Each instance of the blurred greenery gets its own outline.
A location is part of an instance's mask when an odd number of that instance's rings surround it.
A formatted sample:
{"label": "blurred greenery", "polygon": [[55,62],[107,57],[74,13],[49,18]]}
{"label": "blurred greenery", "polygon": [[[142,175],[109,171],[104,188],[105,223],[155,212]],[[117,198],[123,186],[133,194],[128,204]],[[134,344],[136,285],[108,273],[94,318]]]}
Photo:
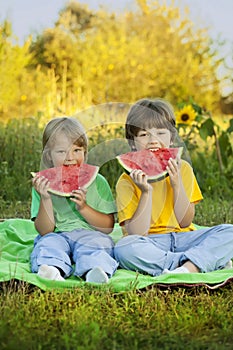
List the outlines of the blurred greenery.
{"label": "blurred greenery", "polygon": [[54,27],[46,29],[35,37],[28,36],[23,45],[18,44],[9,20],[5,19],[0,25],[0,190],[1,210],[14,207],[19,216],[17,203],[26,203],[30,200],[31,184],[30,171],[40,169],[41,139],[43,127],[48,120],[59,115],[75,115],[86,128],[89,139],[89,162],[100,166],[100,172],[107,178],[114,193],[116,181],[122,170],[114,158],[118,154],[129,150],[124,138],[124,125],[126,114],[131,103],[142,97],[163,97],[175,106],[180,117],[187,117],[187,109],[185,114],[181,109],[191,105],[194,111],[191,124],[184,120],[177,123],[179,134],[183,139],[190,157],[203,194],[210,198],[232,200],[233,178],[233,160],[232,149],[233,121],[232,117],[221,114],[220,107],[221,93],[217,71],[224,61],[220,54],[220,43],[210,41],[207,28],[198,29],[190,18],[188,12],[182,13],[174,3],[162,4],[156,1],[136,0],[134,10],[126,10],[122,13],[109,13],[102,8],[94,11],[76,1],[70,1],[60,12]]}
{"label": "blurred greenery", "polygon": [[0,25],[0,120],[5,121],[11,118],[35,117],[38,111],[47,120],[56,115],[65,114],[69,115],[93,105],[109,102],[117,102],[130,103],[142,97],[160,97],[168,99],[174,105],[191,97],[200,105],[219,113],[221,100],[220,81],[217,73],[224,60],[220,53],[222,43],[211,41],[207,28],[198,29],[189,16],[188,12],[182,13],[175,3],[162,4],[156,1],[135,0],[133,10],[126,9],[123,13],[109,13],[102,8],[95,11],[75,1],[70,1],[60,12],[54,27],[46,29],[35,37],[29,36],[21,47],[17,42],[17,38],[12,31],[11,24],[6,18]]}
{"label": "blurred greenery", "polygon": [[[220,55],[221,44],[210,39],[207,28],[197,29],[187,12],[183,15],[173,2],[160,4],[154,0],[135,0],[135,8],[119,14],[106,12],[103,8],[94,12],[76,1],[69,1],[60,12],[54,27],[45,30],[35,38],[29,37],[20,46],[7,18],[0,25],[0,218],[30,218],[31,172],[40,168],[42,130],[46,122],[57,115],[75,115],[86,128],[89,140],[89,163],[100,165],[100,171],[109,182],[114,194],[116,181],[122,171],[115,159],[115,155],[129,150],[124,138],[124,123],[129,104],[142,97],[161,97],[170,101],[179,111],[191,104],[195,114],[191,124],[187,123],[187,108],[184,120],[177,125],[179,132],[185,143],[204,197],[196,209],[195,223],[208,226],[216,225],[224,222],[233,223],[232,199],[233,187],[233,159],[232,152],[233,118],[221,114],[220,105],[222,101],[220,86],[225,78],[231,87],[233,80],[223,76],[222,81],[217,76],[220,67],[227,62]],[[63,292],[42,292],[36,288],[13,280],[0,286],[1,301],[0,336],[0,349],[24,348],[29,349],[93,349],[163,349],[232,349],[231,309],[232,285],[211,292],[204,287],[195,287],[189,290],[181,288],[161,290],[155,286],[142,291],[115,294],[86,286],[82,289]],[[228,75],[232,77],[232,68],[228,67]]]}
{"label": "blurred greenery", "polygon": [[178,132],[185,144],[190,154],[193,166],[195,172],[202,191],[210,197],[223,199],[232,197],[233,179],[232,175],[233,171],[233,130],[232,126],[233,122],[233,118],[228,120],[227,121],[224,126],[219,124],[219,121],[212,117],[212,113],[198,105],[191,100],[181,103],[177,106],[176,116],[176,120]]}
{"label": "blurred greenery", "polygon": [[[26,203],[30,202],[31,188],[31,171],[36,171],[40,169],[41,153],[42,148],[41,141],[43,129],[43,125],[38,118],[26,118],[21,120],[16,119],[12,119],[5,123],[0,123],[0,186],[1,190],[0,199],[2,213],[6,207],[12,208],[12,202],[16,211],[18,207],[17,203]],[[184,140],[191,159],[194,170],[201,189],[205,197],[215,200],[227,200],[232,202],[233,184],[232,172],[233,166],[232,147],[230,152],[225,146],[225,151],[220,147],[222,158],[227,157],[227,163],[223,162],[222,167],[220,169],[215,144],[209,135],[204,142],[195,130],[194,136],[188,132],[189,138]],[[88,163],[100,166],[100,172],[108,180],[114,195],[116,182],[123,170],[118,163],[115,157],[119,154],[130,151],[124,136],[124,125],[120,123],[106,123],[88,130],[89,146]],[[225,134],[221,133],[220,137]]]}

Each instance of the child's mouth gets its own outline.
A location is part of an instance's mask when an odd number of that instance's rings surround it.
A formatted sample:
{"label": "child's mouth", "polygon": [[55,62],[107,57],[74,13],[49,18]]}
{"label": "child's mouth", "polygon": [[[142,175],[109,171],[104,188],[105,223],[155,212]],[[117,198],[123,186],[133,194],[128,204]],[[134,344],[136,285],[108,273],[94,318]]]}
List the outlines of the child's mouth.
{"label": "child's mouth", "polygon": [[155,152],[159,150],[159,148],[157,147],[155,148],[150,148],[147,150],[153,151],[151,152]]}

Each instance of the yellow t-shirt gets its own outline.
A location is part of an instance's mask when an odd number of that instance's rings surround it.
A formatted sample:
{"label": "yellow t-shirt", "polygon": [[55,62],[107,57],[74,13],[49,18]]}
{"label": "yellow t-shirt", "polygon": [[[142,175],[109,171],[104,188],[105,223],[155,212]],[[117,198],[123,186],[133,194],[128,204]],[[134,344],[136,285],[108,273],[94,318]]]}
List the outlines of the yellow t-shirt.
{"label": "yellow t-shirt", "polygon": [[[153,189],[152,206],[151,225],[149,230],[149,234],[174,232],[187,231],[191,231],[195,230],[195,226],[192,223],[189,227],[183,228],[180,227],[174,213],[173,198],[173,191],[170,182],[169,176],[162,180],[151,183]],[[130,220],[133,216],[137,208],[140,199],[141,193],[140,189],[135,184],[128,174],[123,173],[120,177],[116,186],[116,200],[118,211],[118,216],[119,222],[122,226],[126,220]],[[183,183],[187,196],[191,203],[197,203],[203,198],[191,166],[186,161],[182,160],[181,165],[181,174]]]}

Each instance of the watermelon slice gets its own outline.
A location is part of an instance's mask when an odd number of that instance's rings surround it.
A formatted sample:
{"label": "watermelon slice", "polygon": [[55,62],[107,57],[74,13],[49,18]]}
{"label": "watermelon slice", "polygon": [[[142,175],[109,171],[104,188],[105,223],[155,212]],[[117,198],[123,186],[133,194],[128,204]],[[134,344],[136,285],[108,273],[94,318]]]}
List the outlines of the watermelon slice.
{"label": "watermelon slice", "polygon": [[77,165],[71,165],[67,166],[65,165],[58,167],[49,168],[36,173],[34,172],[30,172],[33,177],[38,174],[46,178],[50,181],[50,185],[49,192],[53,194],[65,197],[69,197],[72,195],[72,191],[81,188],[87,188],[95,179],[97,175],[99,168],[98,166],[91,165],[83,163],[81,166]]}
{"label": "watermelon slice", "polygon": [[153,181],[157,181],[162,179],[168,175],[166,168],[170,158],[176,159],[181,156],[183,148],[179,147],[180,148],[162,148],[158,150],[154,151],[148,150],[143,150],[134,152],[130,152],[120,155],[116,157],[123,168],[129,173],[135,169],[141,169],[144,173],[148,175],[148,180],[152,182]]}

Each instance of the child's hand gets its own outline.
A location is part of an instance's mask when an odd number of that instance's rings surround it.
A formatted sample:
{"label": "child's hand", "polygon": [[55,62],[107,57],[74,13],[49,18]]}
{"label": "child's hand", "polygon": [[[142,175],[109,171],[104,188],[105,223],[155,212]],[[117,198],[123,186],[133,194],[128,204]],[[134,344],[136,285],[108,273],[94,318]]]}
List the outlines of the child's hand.
{"label": "child's hand", "polygon": [[48,191],[49,189],[49,180],[43,176],[40,176],[36,175],[32,180],[32,184],[35,189],[40,195],[42,198],[47,199],[45,198],[50,198],[50,195]]}
{"label": "child's hand", "polygon": [[79,211],[85,207],[86,203],[86,192],[88,192],[84,189],[80,188],[77,190],[73,190],[72,193],[72,197],[69,199],[74,202],[75,202]]}
{"label": "child's hand", "polygon": [[173,188],[179,185],[180,179],[181,181],[180,170],[181,166],[180,159],[177,160],[170,158],[168,162],[167,170],[170,177],[170,181],[171,185]]}
{"label": "child's hand", "polygon": [[150,192],[148,191],[152,189],[152,187],[148,182],[148,176],[141,170],[133,170],[132,172],[131,170],[130,176],[134,182],[139,188],[142,192]]}

